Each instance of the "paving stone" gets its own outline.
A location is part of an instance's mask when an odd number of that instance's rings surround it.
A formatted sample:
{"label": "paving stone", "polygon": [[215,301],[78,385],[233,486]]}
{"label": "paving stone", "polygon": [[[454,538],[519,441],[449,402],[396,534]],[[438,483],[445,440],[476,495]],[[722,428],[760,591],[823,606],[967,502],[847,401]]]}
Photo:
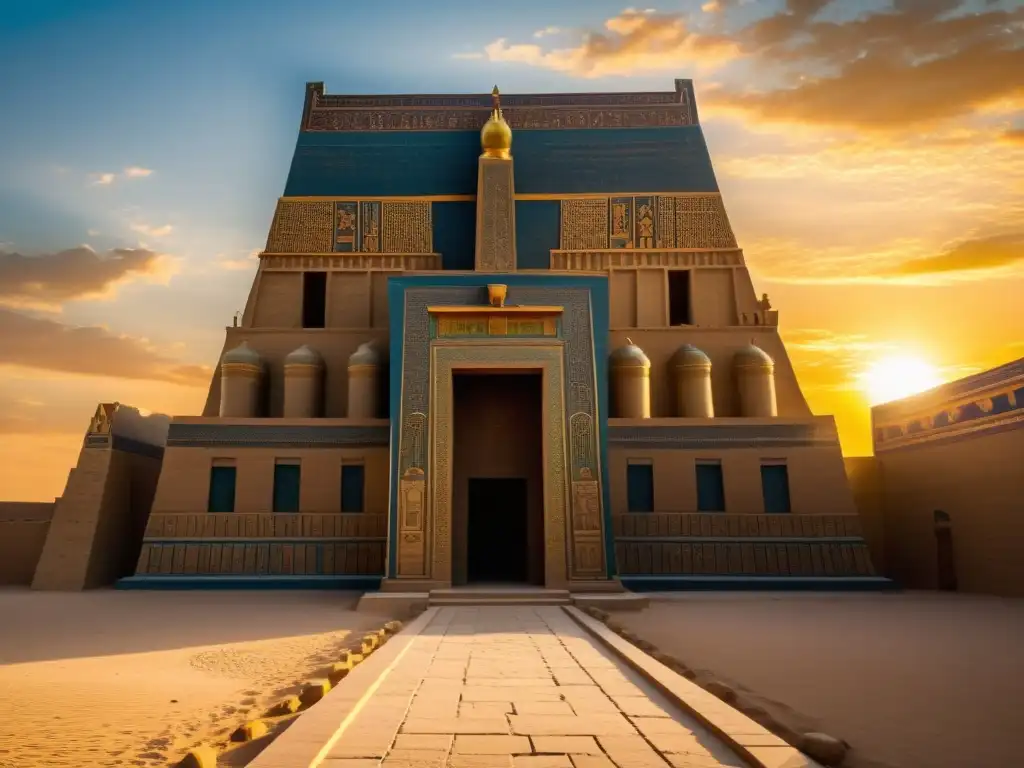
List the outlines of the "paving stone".
{"label": "paving stone", "polygon": [[628,735],[637,733],[634,727],[623,716],[601,715],[575,716],[509,715],[513,733],[527,735],[588,735],[599,736]]}
{"label": "paving stone", "polygon": [[749,752],[766,768],[820,768],[819,764],[792,747],[750,747]]}
{"label": "paving stone", "polygon": [[708,755],[690,754],[667,754],[665,757],[669,764],[675,768],[721,768],[726,765],[729,768],[744,768],[745,764],[741,762],[736,757],[736,761],[725,764]]}
{"label": "paving stone", "polygon": [[381,765],[393,768],[397,766],[401,768],[445,768],[448,758],[448,751],[409,749],[399,749],[390,751]]}
{"label": "paving stone", "polygon": [[641,733],[645,736],[650,737],[654,735],[692,735],[693,732],[688,728],[674,719],[665,717],[632,717],[632,722]]}
{"label": "paving stone", "polygon": [[427,735],[423,734],[398,734],[395,739],[392,750],[422,750],[429,751],[433,750],[450,751],[454,736],[446,734]]}
{"label": "paving stone", "polygon": [[562,689],[553,685],[549,687],[495,687],[482,685],[466,686],[462,692],[462,702],[510,701],[516,699],[557,701],[561,700],[563,693]]}
{"label": "paving stone", "polygon": [[691,754],[710,756],[710,752],[695,734],[687,732],[679,732],[668,734],[655,734],[647,736],[647,741],[662,753]]}
{"label": "paving stone", "polygon": [[362,758],[350,759],[347,758],[343,759],[327,759],[322,764],[328,768],[379,768],[381,762],[377,759],[370,759]]}
{"label": "paving stone", "polygon": [[598,742],[612,761],[620,766],[628,766],[628,768],[664,768],[668,765],[663,758],[658,755],[642,737],[636,736],[598,736]]}
{"label": "paving stone", "polygon": [[574,768],[617,768],[604,754],[596,755],[587,755],[589,754],[577,755],[574,754],[570,756]]}
{"label": "paving stone", "polygon": [[535,736],[531,738],[533,746],[533,751],[538,753],[569,754],[585,754],[594,755],[603,754],[595,738],[591,736]]}
{"label": "paving stone", "polygon": [[515,708],[515,713],[519,715],[564,715],[571,716],[575,714],[569,704],[563,701],[546,701],[524,700],[520,700],[513,701]]}
{"label": "paving stone", "polygon": [[502,756],[496,755],[480,755],[454,754],[450,756],[448,764],[450,768],[512,768],[512,755],[507,755]]}
{"label": "paving stone", "polygon": [[445,718],[426,718],[408,719],[402,725],[402,733],[417,734],[508,734],[509,728],[507,720],[502,717],[449,717]]}
{"label": "paving stone", "polygon": [[625,715],[633,717],[670,717],[671,714],[647,697],[643,696],[612,696],[611,699],[622,711]]}
{"label": "paving stone", "polygon": [[492,735],[458,735],[455,739],[453,753],[464,754],[484,754],[488,755],[515,754],[528,754],[533,751],[529,739],[524,736]]}
{"label": "paving stone", "polygon": [[513,756],[513,768],[573,768],[572,764],[568,755],[531,755],[523,756]]}
{"label": "paving stone", "polygon": [[[460,702],[458,714],[462,717],[501,717],[514,711],[512,702]],[[551,704],[556,705],[561,702],[550,702]]]}

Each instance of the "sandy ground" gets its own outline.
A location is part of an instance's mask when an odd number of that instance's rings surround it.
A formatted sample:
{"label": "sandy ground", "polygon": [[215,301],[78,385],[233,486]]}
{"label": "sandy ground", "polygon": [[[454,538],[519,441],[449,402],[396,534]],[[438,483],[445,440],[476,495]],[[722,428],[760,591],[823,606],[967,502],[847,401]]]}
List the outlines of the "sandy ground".
{"label": "sandy ground", "polygon": [[352,612],[358,596],[333,592],[126,592],[48,593],[0,589],[0,768],[167,766],[195,744],[221,741],[248,716],[258,717],[273,702],[337,657],[337,652],[383,620]]}
{"label": "sandy ground", "polygon": [[614,620],[701,673],[699,679],[714,678],[732,685],[742,698],[766,709],[780,722],[801,731],[820,730],[846,740],[854,747],[844,765],[860,768],[1002,768],[1024,765],[1019,734],[1024,722],[1024,600],[928,593],[861,594],[689,594],[663,595],[641,614],[617,613]]}

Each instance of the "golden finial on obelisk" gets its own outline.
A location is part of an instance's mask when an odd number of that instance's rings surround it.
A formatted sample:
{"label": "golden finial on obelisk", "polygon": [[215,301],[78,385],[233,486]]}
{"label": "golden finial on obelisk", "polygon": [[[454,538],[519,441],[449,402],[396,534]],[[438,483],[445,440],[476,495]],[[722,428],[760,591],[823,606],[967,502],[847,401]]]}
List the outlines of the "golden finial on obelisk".
{"label": "golden finial on obelisk", "polygon": [[500,92],[496,84],[492,92],[492,114],[481,130],[481,144],[484,156],[504,159],[509,159],[512,140],[512,130],[505,120],[501,109]]}

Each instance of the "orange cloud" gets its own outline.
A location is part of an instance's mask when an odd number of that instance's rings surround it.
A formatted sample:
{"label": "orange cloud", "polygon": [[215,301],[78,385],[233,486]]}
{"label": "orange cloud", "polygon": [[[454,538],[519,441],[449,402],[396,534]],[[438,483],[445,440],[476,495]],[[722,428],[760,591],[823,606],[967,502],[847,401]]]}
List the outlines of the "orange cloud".
{"label": "orange cloud", "polygon": [[892,273],[896,275],[927,275],[997,270],[1017,266],[1024,263],[1024,232],[1006,234],[965,240],[951,246],[942,252],[929,257],[905,261],[893,268]]}
{"label": "orange cloud", "polygon": [[151,250],[122,248],[99,253],[86,245],[74,248],[32,256],[0,251],[0,304],[20,306],[55,307],[68,300],[109,296],[119,284],[140,277],[158,277],[164,275],[169,266],[166,257]]}
{"label": "orange cloud", "polygon": [[74,374],[130,379],[163,381],[193,387],[207,386],[212,370],[203,366],[184,364],[163,354],[140,339],[116,334],[99,327],[79,327],[0,308],[0,364]]}
{"label": "orange cloud", "polygon": [[644,10],[628,9],[604,22],[604,30],[586,33],[579,46],[547,50],[536,43],[511,44],[503,37],[485,47],[484,53],[490,61],[526,64],[589,78],[619,75],[630,75],[646,71],[677,70],[681,67],[720,64],[736,56],[738,51],[736,42],[722,35],[698,33],[691,29],[685,17],[677,14],[661,14]]}

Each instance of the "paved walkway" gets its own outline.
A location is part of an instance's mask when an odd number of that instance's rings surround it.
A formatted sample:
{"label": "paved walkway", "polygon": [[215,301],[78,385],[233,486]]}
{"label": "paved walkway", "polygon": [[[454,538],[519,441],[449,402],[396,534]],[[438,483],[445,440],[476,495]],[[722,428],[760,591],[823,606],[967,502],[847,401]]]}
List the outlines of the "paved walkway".
{"label": "paved walkway", "polygon": [[712,768],[745,764],[697,722],[677,711],[652,688],[596,644],[565,612],[556,607],[460,607],[442,609],[394,662],[332,744],[321,753],[324,768],[446,768]]}

